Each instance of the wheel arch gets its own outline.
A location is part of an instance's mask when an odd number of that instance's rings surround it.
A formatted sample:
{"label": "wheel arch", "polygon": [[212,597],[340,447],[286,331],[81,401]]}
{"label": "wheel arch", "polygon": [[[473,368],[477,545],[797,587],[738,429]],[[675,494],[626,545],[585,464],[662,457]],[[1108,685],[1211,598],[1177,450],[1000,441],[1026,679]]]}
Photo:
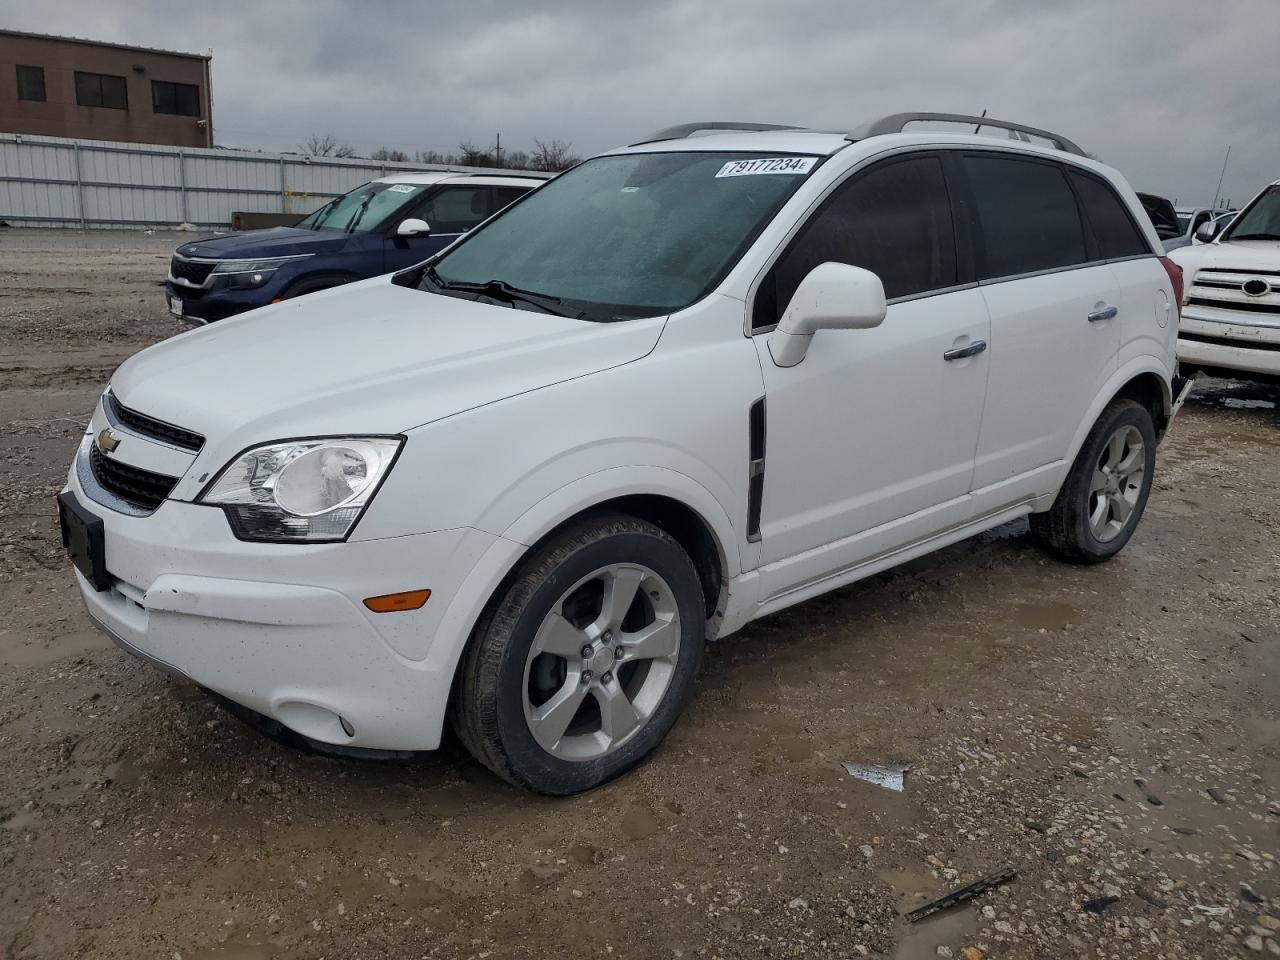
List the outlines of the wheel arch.
{"label": "wheel arch", "polygon": [[1132,399],[1146,407],[1151,413],[1156,426],[1157,439],[1162,436],[1172,414],[1172,390],[1169,371],[1154,357],[1139,357],[1123,365],[1108,379],[1078,426],[1065,462],[1067,468],[1073,463],[1092,427],[1107,406],[1117,398]]}
{"label": "wheel arch", "polygon": [[437,626],[437,636],[448,642],[433,643],[427,654],[428,665],[434,670],[447,670],[455,679],[461,658],[484,614],[516,574],[529,553],[567,526],[587,517],[614,512],[628,514],[653,523],[671,534],[691,556],[703,588],[711,637],[724,612],[729,581],[740,574],[740,557],[736,531],[726,511],[706,489],[687,476],[666,468],[614,468],[573,482],[534,503],[499,535],[469,576]]}
{"label": "wheel arch", "polygon": [[309,273],[304,273],[292,279],[281,293],[280,298],[285,299],[310,293],[317,292],[360,280],[362,278],[350,272],[333,269],[319,269]]}

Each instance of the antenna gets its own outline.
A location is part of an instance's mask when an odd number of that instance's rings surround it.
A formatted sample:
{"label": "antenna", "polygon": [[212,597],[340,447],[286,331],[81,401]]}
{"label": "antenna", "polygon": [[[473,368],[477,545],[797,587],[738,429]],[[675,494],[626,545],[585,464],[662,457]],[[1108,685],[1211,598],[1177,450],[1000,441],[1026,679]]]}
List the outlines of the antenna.
{"label": "antenna", "polygon": [[1213,204],[1213,208],[1217,207],[1223,180],[1232,145],[1228,145],[1224,159],[1220,176],[1215,192]]}

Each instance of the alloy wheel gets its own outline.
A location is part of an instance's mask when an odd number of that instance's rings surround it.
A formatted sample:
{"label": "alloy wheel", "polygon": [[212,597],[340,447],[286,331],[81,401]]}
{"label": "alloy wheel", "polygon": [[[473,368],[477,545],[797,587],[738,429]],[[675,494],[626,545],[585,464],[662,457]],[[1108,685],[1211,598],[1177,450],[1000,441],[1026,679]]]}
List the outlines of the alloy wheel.
{"label": "alloy wheel", "polygon": [[1101,543],[1108,542],[1119,536],[1130,520],[1141,496],[1146,470],[1146,449],[1141,433],[1133,425],[1123,425],[1114,432],[1102,450],[1090,483],[1088,510],[1089,524],[1094,537]]}
{"label": "alloy wheel", "polygon": [[526,661],[523,686],[524,712],[529,729],[537,743],[552,756],[569,761],[594,761],[619,749],[642,728],[660,705],[674,675],[680,649],[681,625],[674,593],[663,577],[643,565],[622,563],[601,567],[572,585],[557,599],[537,630]]}

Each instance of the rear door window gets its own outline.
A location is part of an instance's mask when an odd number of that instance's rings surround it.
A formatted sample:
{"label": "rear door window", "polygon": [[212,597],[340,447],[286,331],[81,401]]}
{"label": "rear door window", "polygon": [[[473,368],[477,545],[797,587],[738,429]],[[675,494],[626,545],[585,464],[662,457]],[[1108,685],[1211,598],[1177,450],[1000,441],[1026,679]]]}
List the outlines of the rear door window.
{"label": "rear door window", "polygon": [[523,187],[499,186],[493,188],[494,199],[493,214],[504,208],[527,193],[529,188]]}
{"label": "rear door window", "polygon": [[834,193],[806,224],[763,282],[756,299],[753,326],[759,328],[775,324],[803,278],[815,267],[828,261],[867,268],[881,278],[887,299],[916,295],[957,285],[958,272],[953,218],[941,160],[933,155],[890,161],[858,174]]}
{"label": "rear door window", "polygon": [[961,160],[972,193],[976,219],[985,249],[985,265],[980,265],[982,279],[997,279],[1079,265],[1087,261],[1084,229],[1074,195],[1061,168],[1055,163],[990,155],[967,154]]}
{"label": "rear door window", "polygon": [[1113,259],[1153,254],[1148,241],[1139,230],[1125,205],[1110,186],[1090,175],[1071,169],[1069,176],[1081,200],[1101,257],[1105,259]]}

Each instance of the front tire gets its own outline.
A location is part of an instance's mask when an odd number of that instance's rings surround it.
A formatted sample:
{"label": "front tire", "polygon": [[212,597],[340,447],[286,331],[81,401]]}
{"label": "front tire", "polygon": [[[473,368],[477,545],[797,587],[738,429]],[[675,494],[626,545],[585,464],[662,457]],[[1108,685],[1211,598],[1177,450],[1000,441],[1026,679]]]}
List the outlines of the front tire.
{"label": "front tire", "polygon": [[565,795],[587,790],[620,775],[648,755],[668,733],[691,694],[702,654],[706,614],[702,589],[693,563],[677,542],[660,528],[632,517],[616,515],[590,520],[564,530],[527,558],[477,626],[464,656],[451,712],[453,726],[472,755],[492,771],[515,785],[548,794]]}
{"label": "front tire", "polygon": [[1050,511],[1030,516],[1031,533],[1037,541],[1064,559],[1081,563],[1100,563],[1116,555],[1128,543],[1144,511],[1154,476],[1156,437],[1150,410],[1133,400],[1117,399],[1107,406],[1090,431]]}

